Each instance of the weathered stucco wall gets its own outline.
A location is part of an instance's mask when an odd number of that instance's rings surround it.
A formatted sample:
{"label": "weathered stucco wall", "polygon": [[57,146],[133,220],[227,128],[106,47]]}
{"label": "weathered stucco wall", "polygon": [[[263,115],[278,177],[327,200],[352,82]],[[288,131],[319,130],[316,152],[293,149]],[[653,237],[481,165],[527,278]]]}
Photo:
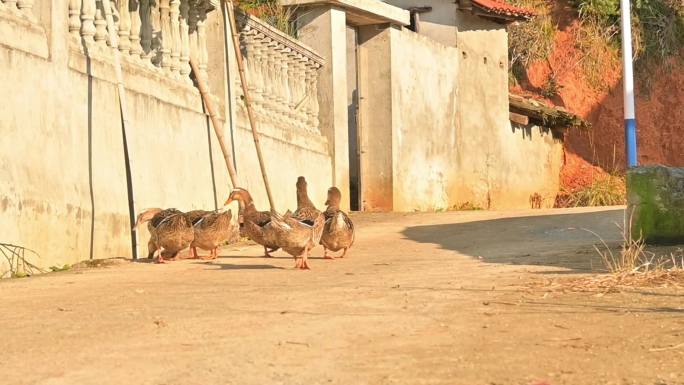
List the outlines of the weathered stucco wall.
{"label": "weathered stucco wall", "polygon": [[[72,263],[90,258],[131,257],[129,210],[121,124],[112,58],[102,54],[88,61],[77,43],[68,36],[66,19],[67,1],[53,0],[52,9],[66,10],[55,17],[49,40],[43,26],[5,18],[0,9],[0,24],[8,23],[12,35],[0,35],[0,93],[7,96],[0,105],[0,126],[2,130],[0,145],[0,242],[23,246],[36,251],[41,258],[31,258],[31,262],[43,268]],[[127,133],[136,211],[149,207],[176,207],[182,210],[198,208],[213,209],[226,199],[231,187],[220,150],[203,110],[198,91],[187,82],[171,79],[124,56],[124,71],[131,127]],[[295,183],[297,175],[306,175],[311,181],[310,185],[313,201],[322,206],[332,179],[327,144],[322,138],[272,130],[264,132],[261,140],[276,204],[279,209],[295,208]],[[258,205],[265,208],[267,204],[249,127],[242,112],[236,111],[239,122],[234,133],[240,184],[253,191]],[[146,255],[147,229],[140,233],[139,248]],[[6,261],[0,260],[0,276],[6,271]],[[216,95],[224,90],[212,83]],[[224,135],[229,140],[231,130],[226,127]]]}
{"label": "weathered stucco wall", "polygon": [[445,46],[427,37],[394,28],[365,27],[361,29],[360,65],[362,166],[361,175],[365,209],[402,211],[451,209],[466,206],[485,208],[530,208],[530,197],[535,194],[542,196],[542,206],[551,206],[558,191],[559,173],[562,160],[562,143],[550,131],[535,127],[510,126],[508,104],[506,31],[496,24],[483,22],[480,29],[459,33],[459,47]]}
{"label": "weathered stucco wall", "polygon": [[391,61],[390,38],[388,29],[379,29],[374,26],[359,27],[359,42],[358,57],[360,70],[359,75],[359,120],[361,159],[360,164],[362,209],[369,211],[391,211],[393,207],[392,136],[392,100],[390,96],[392,92]]}
{"label": "weathered stucco wall", "polygon": [[474,17],[464,18],[458,34],[459,65],[458,87],[460,91],[460,112],[459,117],[461,130],[458,137],[460,186],[460,204],[467,202],[478,207],[497,209],[530,207],[529,198],[535,193],[541,195],[544,207],[552,207],[558,190],[560,169],[562,162],[562,142],[550,132],[536,127],[512,127],[509,118],[508,89],[508,53],[507,32],[503,26]]}
{"label": "weathered stucco wall", "polygon": [[458,51],[454,48],[440,44],[429,38],[409,31],[390,29],[392,59],[392,122],[393,198],[394,210],[400,211],[421,210],[443,210],[449,208],[457,196],[458,162],[457,140],[458,126]]}

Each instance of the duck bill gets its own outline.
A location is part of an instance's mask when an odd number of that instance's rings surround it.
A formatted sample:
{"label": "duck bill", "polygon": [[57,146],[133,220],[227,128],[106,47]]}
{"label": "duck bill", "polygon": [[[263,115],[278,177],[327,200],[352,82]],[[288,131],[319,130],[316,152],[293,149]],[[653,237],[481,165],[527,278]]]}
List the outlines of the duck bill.
{"label": "duck bill", "polygon": [[229,197],[225,202],[223,206],[225,207],[227,206],[235,200],[231,197]]}

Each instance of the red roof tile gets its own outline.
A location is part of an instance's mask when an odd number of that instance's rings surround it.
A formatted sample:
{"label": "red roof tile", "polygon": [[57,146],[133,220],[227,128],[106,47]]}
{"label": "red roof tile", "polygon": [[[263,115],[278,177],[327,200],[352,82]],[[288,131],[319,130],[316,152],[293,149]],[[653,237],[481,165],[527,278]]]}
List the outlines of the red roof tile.
{"label": "red roof tile", "polygon": [[529,9],[514,6],[503,2],[499,0],[471,0],[473,4],[478,6],[491,12],[502,15],[515,17],[530,18],[536,15],[536,13]]}

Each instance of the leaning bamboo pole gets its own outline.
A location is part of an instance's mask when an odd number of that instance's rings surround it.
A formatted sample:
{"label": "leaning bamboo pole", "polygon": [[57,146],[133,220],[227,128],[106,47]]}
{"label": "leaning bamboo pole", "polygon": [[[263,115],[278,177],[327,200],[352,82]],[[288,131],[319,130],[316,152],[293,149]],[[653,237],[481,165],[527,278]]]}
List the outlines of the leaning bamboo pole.
{"label": "leaning bamboo pole", "polygon": [[[110,43],[113,52],[114,66],[118,92],[123,134],[124,138],[124,155],[128,157],[127,172],[127,181],[129,192],[129,202],[131,214],[131,222],[136,214],[134,195],[132,189],[132,185],[130,167],[130,155],[127,147],[127,135],[130,131],[131,126],[128,117],[128,113],[120,54],[118,47],[119,42],[116,28],[112,14],[111,0],[102,0],[103,11],[104,11]],[[134,228],[132,231],[132,258],[137,260],[138,233]]]}
{"label": "leaning bamboo pole", "polygon": [[242,52],[241,52],[236,22],[235,13],[232,0],[225,0],[228,8],[229,23],[231,28],[233,43],[233,48],[236,58],[242,87],[243,91],[244,101],[246,107],[257,154],[264,183],[271,210],[275,211],[274,203],[268,179],[260,145],[259,135],[257,131],[255,119],[251,103],[251,99],[248,90],[244,67]]}
{"label": "leaning bamboo pole", "polygon": [[231,182],[233,187],[237,187],[237,177],[232,157],[225,144],[223,134],[223,127],[220,123],[217,116],[215,107],[209,91],[206,86],[206,80],[202,76],[194,56],[190,55],[189,61],[193,72],[195,75],[198,88],[205,105],[221,149]]}

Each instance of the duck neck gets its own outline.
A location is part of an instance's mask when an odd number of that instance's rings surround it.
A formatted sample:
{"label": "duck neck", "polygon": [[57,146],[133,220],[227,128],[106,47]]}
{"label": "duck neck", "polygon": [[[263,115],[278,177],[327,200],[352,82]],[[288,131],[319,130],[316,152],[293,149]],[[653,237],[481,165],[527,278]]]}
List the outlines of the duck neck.
{"label": "duck neck", "polygon": [[297,207],[313,207],[313,204],[309,198],[308,195],[306,188],[298,188],[297,191]]}
{"label": "duck neck", "polygon": [[253,201],[251,199],[247,199],[243,201],[240,201],[240,206],[242,210],[242,212],[244,216],[250,216],[256,213],[257,213],[257,211]]}

